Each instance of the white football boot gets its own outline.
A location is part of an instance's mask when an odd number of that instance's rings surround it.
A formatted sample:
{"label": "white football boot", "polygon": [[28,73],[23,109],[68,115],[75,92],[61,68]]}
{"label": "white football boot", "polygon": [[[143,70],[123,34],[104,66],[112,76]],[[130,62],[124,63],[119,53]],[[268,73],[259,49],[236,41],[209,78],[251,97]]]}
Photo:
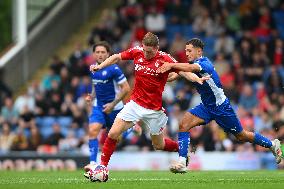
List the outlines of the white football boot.
{"label": "white football boot", "polygon": [[177,174],[175,173],[179,173],[183,174],[187,172],[188,168],[187,168],[189,160],[189,155],[187,158],[183,157],[179,157],[179,160],[178,161],[173,163],[172,165],[171,163],[170,170],[171,172]]}
{"label": "white football boot", "polygon": [[272,141],[272,145],[273,144],[270,149],[275,157],[277,165],[278,164],[279,164],[283,158],[284,156],[281,148],[281,144],[279,140],[277,139],[276,139]]}
{"label": "white football boot", "polygon": [[84,175],[85,178],[90,179],[90,177],[88,173],[88,172],[93,166],[97,166],[98,164],[95,162],[91,162],[91,163],[85,166],[84,167],[84,171],[85,171],[83,175]]}

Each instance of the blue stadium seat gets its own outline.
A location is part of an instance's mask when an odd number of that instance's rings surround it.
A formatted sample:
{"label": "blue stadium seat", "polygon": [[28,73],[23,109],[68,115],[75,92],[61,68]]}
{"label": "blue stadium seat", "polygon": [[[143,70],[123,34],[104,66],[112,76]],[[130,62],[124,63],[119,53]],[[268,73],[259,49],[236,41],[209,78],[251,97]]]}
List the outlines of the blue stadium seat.
{"label": "blue stadium seat", "polygon": [[72,122],[72,118],[71,117],[63,116],[65,117],[61,117],[57,118],[57,123],[58,123],[63,127],[68,127],[66,128],[70,127]]}
{"label": "blue stadium seat", "polygon": [[[277,28],[279,32],[279,34],[282,40],[284,40],[284,25],[281,25],[277,27]],[[284,21],[284,16],[283,19]]]}
{"label": "blue stadium seat", "polygon": [[205,44],[204,51],[205,56],[209,57],[207,58],[212,58],[215,54],[214,50],[215,40],[216,42],[216,37],[212,36],[206,36],[208,37],[204,37],[203,40]]}
{"label": "blue stadium seat", "polygon": [[274,12],[273,13],[273,17],[276,24],[277,25],[284,25],[284,11],[276,11]]}
{"label": "blue stadium seat", "polygon": [[166,30],[166,34],[168,42],[171,43],[172,43],[173,40],[176,33],[182,33],[182,26],[180,25],[168,25]]}
{"label": "blue stadium seat", "polygon": [[186,38],[184,39],[189,39],[195,37],[195,34],[192,28],[192,25],[186,25],[182,26],[182,35]]}
{"label": "blue stadium seat", "polygon": [[44,126],[39,129],[40,132],[43,138],[44,139],[45,139],[52,134],[50,133],[53,133],[53,130],[52,125],[48,126]]}

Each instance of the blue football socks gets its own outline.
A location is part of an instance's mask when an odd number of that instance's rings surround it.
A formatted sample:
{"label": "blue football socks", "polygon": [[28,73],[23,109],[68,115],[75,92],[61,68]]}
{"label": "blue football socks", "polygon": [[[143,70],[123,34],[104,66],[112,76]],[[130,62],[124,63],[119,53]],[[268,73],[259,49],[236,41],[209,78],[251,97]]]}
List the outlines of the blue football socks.
{"label": "blue football socks", "polygon": [[179,152],[179,156],[182,157],[183,157],[187,158],[189,145],[190,143],[190,133],[188,132],[179,132],[178,135]]}
{"label": "blue football socks", "polygon": [[270,148],[272,145],[272,144],[271,140],[270,140],[262,135],[258,133],[255,132],[254,135],[255,133],[254,140],[254,144],[256,144],[266,148]]}
{"label": "blue football socks", "polygon": [[90,158],[90,163],[95,163],[97,161],[98,145],[98,139],[90,139],[89,142]]}

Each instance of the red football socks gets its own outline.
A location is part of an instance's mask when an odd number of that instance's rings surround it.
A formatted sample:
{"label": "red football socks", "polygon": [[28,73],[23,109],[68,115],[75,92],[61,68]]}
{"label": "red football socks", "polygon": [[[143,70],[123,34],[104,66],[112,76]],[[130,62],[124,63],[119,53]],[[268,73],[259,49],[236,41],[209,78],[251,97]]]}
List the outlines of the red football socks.
{"label": "red football socks", "polygon": [[117,141],[117,140],[112,139],[108,137],[107,137],[104,144],[102,149],[101,160],[101,164],[107,167],[111,156],[113,153],[116,147]]}
{"label": "red football socks", "polygon": [[178,144],[179,143],[171,139],[167,138],[163,140],[165,141],[164,151],[175,152],[177,152],[179,148]]}

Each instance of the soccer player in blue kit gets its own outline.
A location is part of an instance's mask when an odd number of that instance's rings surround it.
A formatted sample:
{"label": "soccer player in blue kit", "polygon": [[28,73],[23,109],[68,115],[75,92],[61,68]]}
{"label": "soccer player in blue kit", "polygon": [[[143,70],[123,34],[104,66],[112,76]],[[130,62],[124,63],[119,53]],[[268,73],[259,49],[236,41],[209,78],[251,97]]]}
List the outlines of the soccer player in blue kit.
{"label": "soccer player in blue kit", "polygon": [[[198,77],[211,76],[211,78],[202,84],[194,83],[201,97],[202,103],[186,112],[179,125],[178,141],[179,145],[179,157],[178,161],[170,166],[170,170],[174,173],[183,173],[187,172],[187,163],[188,149],[190,142],[190,129],[197,126],[206,124],[213,120],[226,132],[231,133],[240,141],[253,143],[270,149],[275,157],[277,163],[279,164],[283,158],[280,141],[276,139],[272,141],[258,133],[244,130],[241,125],[239,120],[230,104],[229,100],[225,95],[223,91],[219,77],[214,67],[209,59],[203,56],[204,43],[199,38],[193,38],[186,43],[186,55],[190,63],[180,63],[172,64],[165,62],[158,70],[159,73],[163,73],[173,69],[188,72],[194,72]],[[170,76],[169,80],[177,79],[178,74]]]}
{"label": "soccer player in blue kit", "polygon": [[[89,140],[90,160],[90,164],[95,164],[97,160],[97,156],[98,150],[99,145],[97,137],[102,127],[106,127],[107,130],[109,130],[113,123],[116,116],[124,106],[122,100],[130,91],[130,87],[125,76],[120,69],[116,64],[115,64],[108,67],[106,67],[96,72],[91,71],[95,65],[91,65],[90,67],[92,83],[92,94],[88,94],[85,99],[89,104],[93,102],[92,112],[89,118]],[[93,55],[95,59],[97,64],[100,64],[110,56],[111,47],[106,41],[102,41],[97,43],[93,47]]]}

